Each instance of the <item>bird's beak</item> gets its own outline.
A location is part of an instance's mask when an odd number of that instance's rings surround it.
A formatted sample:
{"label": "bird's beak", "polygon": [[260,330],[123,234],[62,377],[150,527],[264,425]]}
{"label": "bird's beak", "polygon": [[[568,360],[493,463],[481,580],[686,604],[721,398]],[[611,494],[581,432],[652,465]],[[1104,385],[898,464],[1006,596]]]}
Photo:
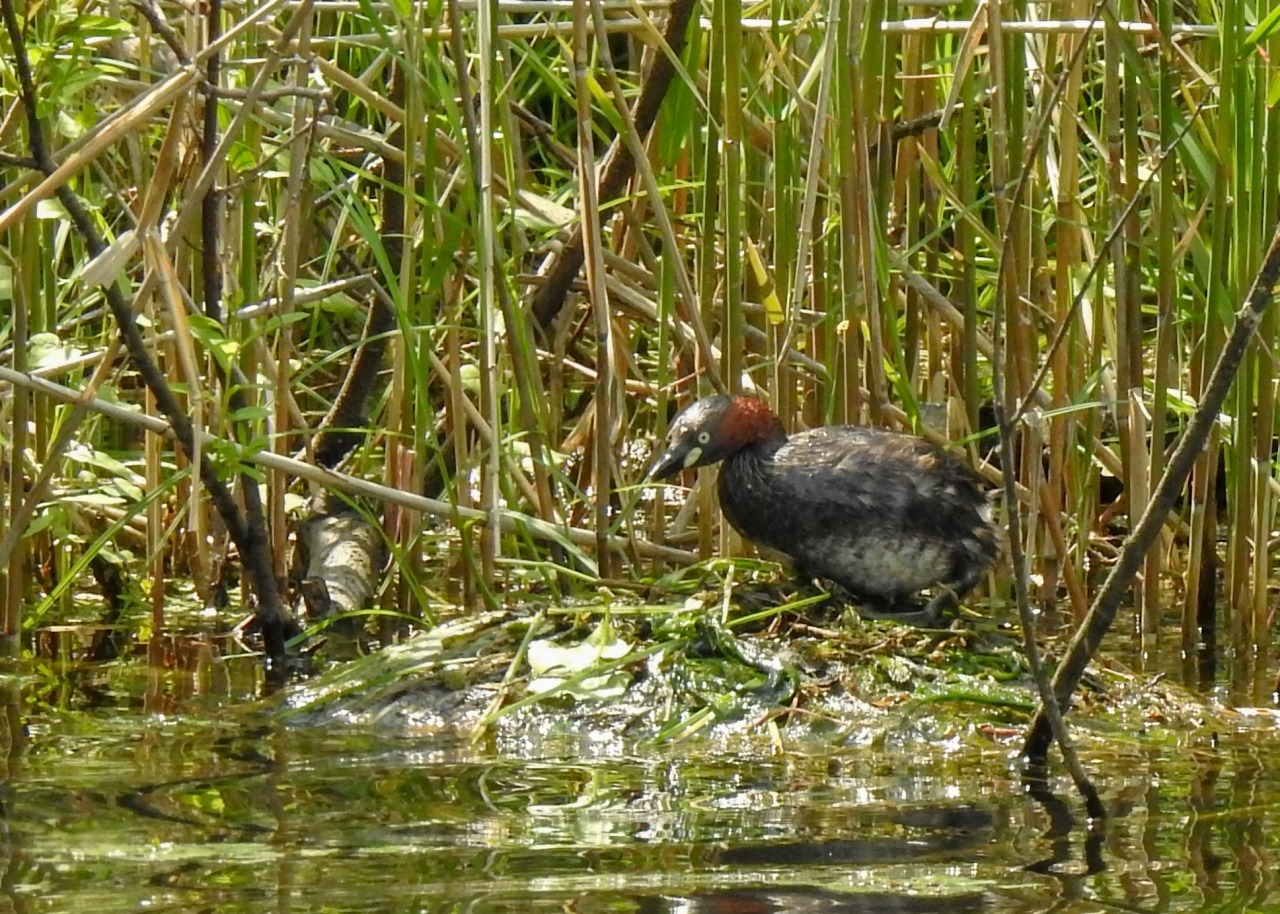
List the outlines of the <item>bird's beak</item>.
{"label": "bird's beak", "polygon": [[649,471],[648,479],[652,481],[658,481],[674,475],[689,466],[689,448],[678,444],[670,447],[658,458]]}

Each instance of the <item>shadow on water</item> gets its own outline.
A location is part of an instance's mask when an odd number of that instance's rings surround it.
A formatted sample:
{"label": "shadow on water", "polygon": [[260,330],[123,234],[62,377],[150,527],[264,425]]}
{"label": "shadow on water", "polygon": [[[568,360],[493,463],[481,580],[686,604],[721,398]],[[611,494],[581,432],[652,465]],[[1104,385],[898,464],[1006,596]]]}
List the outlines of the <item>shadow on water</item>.
{"label": "shadow on water", "polygon": [[[845,893],[816,888],[808,890],[736,890],[679,896],[644,896],[626,900],[635,904],[631,909],[639,914],[675,914],[680,911],[689,914],[772,914],[776,912],[824,912],[835,914],[942,914],[947,911],[959,914],[989,910],[986,896],[982,893],[946,894],[931,898],[912,895],[868,892]],[[588,912],[594,909],[589,902],[579,909]]]}
{"label": "shadow on water", "polygon": [[1280,741],[1269,717],[1240,718],[1234,727],[1131,734],[1094,720],[1080,725],[1083,762],[1096,777],[1110,817],[1091,826],[1066,779],[1028,780],[1015,759],[1016,737],[1003,742],[975,733],[847,746],[746,737],[730,743],[696,737],[676,745],[524,735],[475,744],[453,737],[285,727],[247,701],[253,667],[175,643],[163,671],[119,663],[52,678],[46,670],[10,670],[3,693],[0,891],[12,911],[161,911],[668,912],[672,914],[770,914],[774,912],[1169,912],[1263,910],[1280,908],[1269,838],[1280,826]]}

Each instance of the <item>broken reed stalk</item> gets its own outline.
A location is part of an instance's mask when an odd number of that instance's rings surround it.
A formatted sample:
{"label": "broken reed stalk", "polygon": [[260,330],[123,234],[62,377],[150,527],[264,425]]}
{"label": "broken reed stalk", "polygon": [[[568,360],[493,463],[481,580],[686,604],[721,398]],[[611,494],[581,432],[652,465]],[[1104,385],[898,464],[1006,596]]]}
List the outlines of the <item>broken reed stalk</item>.
{"label": "broken reed stalk", "polygon": [[496,128],[496,108],[502,81],[501,74],[495,73],[495,59],[501,48],[493,8],[481,3],[476,14],[478,122],[480,140],[478,162],[478,223],[475,238],[478,262],[478,316],[480,337],[478,350],[479,396],[482,412],[497,436],[493,445],[486,450],[480,470],[480,503],[490,520],[481,530],[480,543],[481,594],[492,609],[498,604],[495,594],[497,564],[502,545],[497,534],[501,503],[498,443],[501,439],[502,413],[497,340],[502,331],[499,313],[499,284],[504,281],[497,264],[498,205],[494,187],[495,174],[494,145],[490,140]]}
{"label": "broken reed stalk", "polygon": [[613,399],[610,314],[604,275],[603,234],[601,225],[598,175],[595,164],[593,115],[588,84],[590,53],[591,20],[585,1],[577,0],[573,9],[574,29],[572,55],[577,121],[578,230],[582,236],[589,305],[591,310],[596,349],[596,373],[592,396],[591,473],[594,496],[594,521],[598,538],[599,572],[602,577],[610,577],[610,557],[606,546],[613,489],[610,438]]}
{"label": "broken reed stalk", "polygon": [[[618,13],[643,11],[644,17],[618,15],[605,21],[607,33],[611,35],[625,34],[646,37],[653,35],[652,14],[666,13],[674,3],[612,3],[592,4],[602,10]],[[965,34],[973,29],[972,19],[918,17],[884,20],[877,24],[885,34]],[[497,37],[504,40],[543,40],[557,37],[572,38],[574,24],[570,19],[538,22],[504,22],[497,27]],[[1081,18],[1006,22],[1003,28],[1010,33],[1055,35],[1084,33],[1090,30],[1090,20]],[[570,13],[573,0],[558,3],[538,0],[528,3],[501,2],[493,6],[503,15],[535,13],[545,15],[551,12]],[[335,45],[380,46],[384,37],[374,32],[340,36],[321,36],[316,43],[326,49]],[[1215,38],[1221,34],[1221,26],[1211,23],[1175,22],[1165,35]],[[776,19],[757,17],[739,17],[743,31],[762,32],[799,25],[802,19]],[[1139,20],[1119,20],[1114,24],[1120,32],[1138,36],[1158,36],[1162,32],[1158,23]],[[415,37],[424,42],[448,42],[465,31],[446,25],[424,27]],[[711,18],[699,18],[696,24],[709,33],[721,23]],[[457,6],[462,12],[475,12],[481,4],[464,1]],[[285,3],[292,8],[297,3]]]}
{"label": "broken reed stalk", "polygon": [[[1014,34],[1041,35],[1087,34],[1096,29],[1097,19],[1069,19],[1062,20],[1006,21],[1001,26],[1004,32]],[[881,22],[881,28],[884,32],[894,34],[931,33],[966,34],[974,28],[972,20],[950,20],[931,17],[919,17]],[[1111,23],[1117,31],[1138,36],[1157,36],[1161,34],[1159,26],[1153,22],[1125,20]],[[1169,34],[1208,37],[1217,37],[1220,33],[1220,26],[1212,24],[1186,23],[1174,23]]]}
{"label": "broken reed stalk", "polygon": [[[22,515],[24,491],[29,485],[16,460],[9,460],[5,473],[7,486],[3,489],[6,528],[4,538],[14,541],[7,549],[0,544],[0,574],[0,593],[3,597],[5,633],[0,648],[6,659],[18,656],[26,594],[25,556],[23,550],[13,548],[21,541],[26,522]],[[30,293],[36,277],[12,269],[12,332],[15,346],[12,361],[15,368],[26,370],[29,360],[30,313],[29,302],[36,297]],[[13,454],[26,453],[30,431],[28,418],[33,397],[15,392],[8,418],[10,425],[8,446]],[[39,234],[28,228],[32,220],[25,220],[15,248],[17,259],[38,255]],[[4,262],[12,267],[9,253],[5,251]],[[45,459],[49,461],[50,449],[45,449]],[[32,494],[38,494],[38,481]]]}
{"label": "broken reed stalk", "polygon": [[[1146,554],[1155,541],[1186,480],[1192,466],[1209,437],[1255,331],[1271,303],[1280,271],[1280,229],[1278,225],[1263,263],[1242,308],[1236,314],[1234,327],[1217,361],[1202,398],[1171,457],[1143,515],[1126,540],[1119,557],[1105,581],[1087,615],[1075,634],[1053,680],[1054,701],[1065,712],[1088,664],[1114,620],[1120,604]],[[1025,739],[1023,753],[1034,764],[1044,764],[1053,732],[1047,702],[1038,711]]]}

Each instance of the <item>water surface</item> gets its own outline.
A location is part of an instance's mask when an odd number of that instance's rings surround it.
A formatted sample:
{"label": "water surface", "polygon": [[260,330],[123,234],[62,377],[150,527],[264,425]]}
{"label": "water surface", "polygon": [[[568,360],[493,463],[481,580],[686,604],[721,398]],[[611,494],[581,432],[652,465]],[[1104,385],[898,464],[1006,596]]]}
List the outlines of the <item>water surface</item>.
{"label": "water surface", "polygon": [[409,736],[282,726],[235,694],[234,675],[219,698],[166,686],[134,699],[126,689],[98,691],[94,703],[18,685],[6,692],[3,891],[14,911],[736,912],[1232,911],[1280,909],[1273,864],[1280,841],[1280,761],[1270,720],[1246,720],[1228,731],[1195,728],[1149,740],[1130,734],[1086,732],[1082,750],[1112,816],[1091,834],[1065,778],[1040,797],[1028,795],[1013,757],[1017,741],[968,731],[835,748],[762,731],[727,742],[699,737],[674,745],[631,744],[611,734],[483,742],[436,734]]}

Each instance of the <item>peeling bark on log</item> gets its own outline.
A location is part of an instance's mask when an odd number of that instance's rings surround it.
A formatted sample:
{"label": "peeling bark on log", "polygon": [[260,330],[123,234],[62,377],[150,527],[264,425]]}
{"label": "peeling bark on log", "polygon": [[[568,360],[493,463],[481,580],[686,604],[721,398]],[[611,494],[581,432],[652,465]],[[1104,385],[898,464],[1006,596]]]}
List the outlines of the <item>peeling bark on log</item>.
{"label": "peeling bark on log", "polygon": [[369,607],[386,563],[385,539],[381,530],[353,510],[336,513],[316,515],[303,520],[297,528],[298,545],[305,570],[300,586],[308,620],[313,623],[334,615],[352,612]]}

